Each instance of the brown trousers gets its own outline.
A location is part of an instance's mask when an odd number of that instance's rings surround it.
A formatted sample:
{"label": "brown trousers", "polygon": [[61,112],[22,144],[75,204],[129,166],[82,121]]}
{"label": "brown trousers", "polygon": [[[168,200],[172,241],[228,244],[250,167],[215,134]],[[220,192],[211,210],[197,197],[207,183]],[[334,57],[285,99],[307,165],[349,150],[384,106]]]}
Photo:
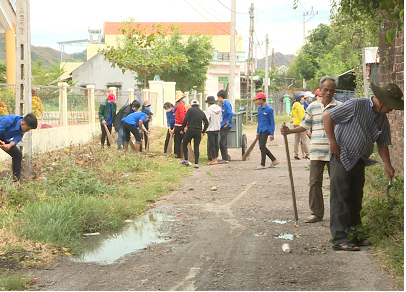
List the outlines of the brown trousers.
{"label": "brown trousers", "polygon": [[327,165],[329,176],[330,174],[330,161],[312,160],[310,162],[310,179],[309,202],[309,206],[312,213],[313,214],[321,218],[325,217],[324,216],[324,204],[322,188],[323,178],[323,174],[325,165]]}

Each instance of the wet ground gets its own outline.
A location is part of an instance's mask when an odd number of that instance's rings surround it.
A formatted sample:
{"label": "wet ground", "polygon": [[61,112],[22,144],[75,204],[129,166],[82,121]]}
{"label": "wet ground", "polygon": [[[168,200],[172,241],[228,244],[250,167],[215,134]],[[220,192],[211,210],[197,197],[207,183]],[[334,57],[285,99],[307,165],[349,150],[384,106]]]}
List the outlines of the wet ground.
{"label": "wet ground", "polygon": [[[323,223],[306,224],[302,221],[309,215],[308,204],[308,160],[292,161],[299,220],[295,225],[291,192],[283,137],[277,133],[275,142],[268,143],[272,152],[281,162],[275,169],[253,170],[259,163],[259,148],[255,147],[249,161],[241,162],[241,149],[229,150],[234,161],[227,164],[202,167],[184,180],[184,186],[168,195],[161,197],[152,210],[137,223],[131,222],[125,232],[117,235],[91,235],[83,240],[96,241],[81,259],[73,261],[68,257],[42,270],[33,270],[30,275],[37,278],[37,284],[31,289],[51,290],[252,290],[396,290],[394,280],[380,268],[380,263],[375,260],[373,248],[363,247],[361,252],[341,252],[333,251],[330,244],[328,178],[324,181],[326,213]],[[289,243],[291,253],[282,252],[283,243]],[[248,133],[248,142],[253,141],[254,133]],[[289,140],[292,144],[294,136],[289,136]],[[118,241],[125,242],[118,248]],[[134,237],[127,235],[129,229]],[[104,255],[91,258],[97,254]]]}

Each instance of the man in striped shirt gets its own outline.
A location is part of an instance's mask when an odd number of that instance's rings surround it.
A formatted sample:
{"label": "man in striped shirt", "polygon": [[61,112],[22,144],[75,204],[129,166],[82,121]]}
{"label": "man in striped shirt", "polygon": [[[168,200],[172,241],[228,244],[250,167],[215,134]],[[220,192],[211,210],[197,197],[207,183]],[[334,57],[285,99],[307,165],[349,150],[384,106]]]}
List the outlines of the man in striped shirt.
{"label": "man in striped shirt", "polygon": [[355,98],[331,110],[323,115],[324,127],[330,143],[331,160],[331,176],[330,189],[331,193],[330,206],[330,228],[333,238],[333,250],[359,251],[359,246],[365,246],[370,245],[369,241],[359,236],[356,231],[357,227],[361,226],[361,218],[360,213],[362,206],[363,190],[365,179],[365,167],[377,162],[369,158],[374,149],[375,141],[378,147],[378,153],[383,160],[385,173],[389,177],[394,176],[394,169],[391,164],[388,145],[391,145],[390,127],[386,114],[394,109],[403,110],[404,106],[403,93],[396,84],[390,83],[381,87],[371,84],[374,94],[370,99],[364,98]]}
{"label": "man in striped shirt", "polygon": [[323,176],[325,165],[327,165],[328,171],[330,170],[329,163],[329,141],[324,131],[323,122],[323,113],[341,104],[341,102],[335,100],[333,97],[335,93],[336,85],[336,79],[332,77],[326,76],[320,80],[320,89],[322,94],[322,98],[310,104],[307,109],[303,119],[298,127],[289,129],[288,127],[282,125],[281,134],[284,135],[294,133],[298,133],[311,130],[312,131],[310,143],[310,178],[309,203],[311,214],[304,222],[307,223],[315,223],[323,220],[324,214],[324,205],[322,188]]}

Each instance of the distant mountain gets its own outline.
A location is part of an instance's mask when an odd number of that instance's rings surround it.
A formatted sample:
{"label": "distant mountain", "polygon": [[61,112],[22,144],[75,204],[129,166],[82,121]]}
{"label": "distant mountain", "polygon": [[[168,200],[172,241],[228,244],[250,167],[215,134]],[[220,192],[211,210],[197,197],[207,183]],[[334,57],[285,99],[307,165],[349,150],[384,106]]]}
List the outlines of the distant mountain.
{"label": "distant mountain", "polygon": [[[44,68],[48,69],[58,64],[61,59],[61,55],[60,51],[47,47],[31,46],[31,60],[34,62],[42,58],[43,62]],[[64,53],[64,58],[66,62],[72,62],[76,61],[85,62],[86,60],[86,49],[84,52],[71,54]],[[5,39],[4,34],[0,34],[0,60],[5,60]]]}
{"label": "distant mountain", "polygon": [[[274,66],[276,67],[281,65],[285,65],[288,66],[291,62],[292,64],[293,60],[298,56],[296,56],[292,54],[286,54],[286,55],[279,52],[277,52],[273,55],[275,56],[275,61]],[[265,58],[261,58],[263,59],[258,59],[258,63],[257,68],[259,70],[264,70],[265,66]],[[272,57],[270,54],[268,57],[268,66],[271,67],[272,61]]]}

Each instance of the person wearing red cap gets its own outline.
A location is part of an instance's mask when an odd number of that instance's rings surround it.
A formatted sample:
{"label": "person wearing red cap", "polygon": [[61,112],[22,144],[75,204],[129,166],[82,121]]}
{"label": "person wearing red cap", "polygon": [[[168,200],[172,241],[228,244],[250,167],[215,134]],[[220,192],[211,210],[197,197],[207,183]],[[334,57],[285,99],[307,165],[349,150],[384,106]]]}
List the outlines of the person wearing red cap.
{"label": "person wearing red cap", "polygon": [[270,141],[274,141],[274,135],[275,125],[273,109],[267,104],[266,100],[266,96],[263,92],[259,92],[254,98],[259,106],[258,111],[258,118],[257,137],[259,140],[259,145],[261,152],[261,165],[254,169],[259,170],[266,169],[265,163],[267,155],[270,158],[272,162],[269,168],[273,168],[279,163],[266,146],[266,142],[269,135]]}
{"label": "person wearing red cap", "polygon": [[316,100],[319,100],[322,96],[320,88],[318,88],[315,92],[315,96]]}
{"label": "person wearing red cap", "polygon": [[[105,128],[104,125],[106,125],[110,133],[112,132],[112,125],[116,115],[116,98],[114,94],[110,93],[107,98],[108,99],[104,101],[100,104],[98,114],[101,125],[101,129],[102,133],[101,138],[101,144],[103,148],[106,139],[107,133]],[[107,146],[110,147],[110,143],[108,139],[107,140]]]}

